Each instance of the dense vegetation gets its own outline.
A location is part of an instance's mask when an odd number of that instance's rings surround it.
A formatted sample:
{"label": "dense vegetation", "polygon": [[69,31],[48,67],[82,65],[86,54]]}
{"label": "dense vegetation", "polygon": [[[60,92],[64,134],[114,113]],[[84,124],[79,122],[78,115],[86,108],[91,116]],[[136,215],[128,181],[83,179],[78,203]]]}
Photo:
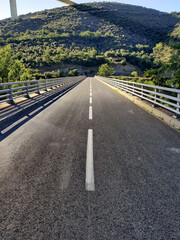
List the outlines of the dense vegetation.
{"label": "dense vegetation", "polygon": [[[180,32],[179,13],[175,12],[171,14],[164,13],[151,9],[126,4],[102,2],[102,3],[81,4],[73,7],[66,7],[43,11],[32,14],[21,16],[16,20],[7,19],[0,21],[0,48],[5,48],[10,45],[12,58],[24,68],[38,69],[40,73],[34,73],[35,78],[41,78],[49,76],[61,76],[64,74],[77,74],[78,70],[72,70],[71,66],[68,71],[64,73],[64,69],[65,65],[72,66],[97,67],[103,64],[112,64],[118,59],[121,65],[131,64],[138,67],[143,74],[144,70],[148,76],[158,76],[167,70],[173,72],[173,80],[177,80],[179,72],[178,68],[179,46]],[[50,70],[56,70],[56,72],[43,74]],[[14,80],[14,78],[7,77],[7,81]],[[154,73],[147,71],[154,68]],[[161,67],[166,65],[166,69]],[[177,86],[177,82],[173,83]],[[157,82],[159,77],[156,77]]]}
{"label": "dense vegetation", "polygon": [[14,60],[13,57],[13,52],[10,46],[8,46],[4,49],[1,49],[0,52],[0,83],[3,83],[12,81],[26,81],[32,77],[32,71],[24,66],[24,64],[19,60]]}

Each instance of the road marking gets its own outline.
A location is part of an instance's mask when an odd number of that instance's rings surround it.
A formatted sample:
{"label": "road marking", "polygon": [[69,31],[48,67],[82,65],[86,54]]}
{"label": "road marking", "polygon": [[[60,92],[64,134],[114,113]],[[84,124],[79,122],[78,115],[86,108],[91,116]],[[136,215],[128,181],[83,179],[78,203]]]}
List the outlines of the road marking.
{"label": "road marking", "polygon": [[169,148],[167,149],[175,153],[180,153],[180,148]]}
{"label": "road marking", "polygon": [[90,97],[89,103],[92,104],[92,97]]}
{"label": "road marking", "polygon": [[94,174],[93,157],[93,131],[92,129],[88,129],[88,133],[87,146],[86,163],[86,178],[85,182],[86,190],[89,191],[95,191]]}
{"label": "road marking", "polygon": [[89,106],[89,119],[92,120],[93,119],[92,106]]}
{"label": "road marking", "polygon": [[92,97],[92,92],[90,92],[90,97]]}

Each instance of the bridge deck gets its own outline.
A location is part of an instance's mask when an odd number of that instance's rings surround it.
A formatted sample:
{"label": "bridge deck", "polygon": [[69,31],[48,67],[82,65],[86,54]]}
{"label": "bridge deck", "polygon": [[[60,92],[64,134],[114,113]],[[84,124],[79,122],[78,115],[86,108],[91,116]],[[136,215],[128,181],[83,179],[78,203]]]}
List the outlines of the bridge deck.
{"label": "bridge deck", "polygon": [[[98,240],[127,239],[141,239],[145,240],[164,239],[179,239],[180,210],[179,206],[180,166],[180,137],[179,133],[117,93],[99,81],[91,78],[92,91],[90,91],[90,77],[81,83],[61,98],[32,118],[25,122],[19,123],[7,135],[8,129],[1,130],[0,157],[0,227],[1,239],[55,239],[94,239]],[[87,141],[88,129],[92,129],[94,176],[95,191],[86,191],[85,184],[86,175]],[[92,105],[92,112],[88,109]]]}

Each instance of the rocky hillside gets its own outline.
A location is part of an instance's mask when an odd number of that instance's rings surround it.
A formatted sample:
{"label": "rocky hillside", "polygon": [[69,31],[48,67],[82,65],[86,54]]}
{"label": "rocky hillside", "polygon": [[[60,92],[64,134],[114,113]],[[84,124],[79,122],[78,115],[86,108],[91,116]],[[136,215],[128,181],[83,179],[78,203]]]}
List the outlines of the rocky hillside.
{"label": "rocky hillside", "polygon": [[97,67],[101,64],[107,62],[117,63],[122,65],[131,64],[143,71],[148,68],[152,67],[156,64],[155,59],[156,55],[153,52],[153,48],[160,42],[168,43],[170,38],[176,41],[179,37],[178,24],[179,20],[177,15],[165,13],[155,10],[142,7],[125,4],[108,2],[102,2],[98,3],[80,4],[78,5],[52,9],[21,16],[16,20],[7,19],[0,21],[0,46],[3,47],[10,44],[14,50],[15,58],[22,60],[27,65],[33,68],[36,68],[43,72],[45,68],[56,69],[62,69],[64,64],[71,65],[77,65],[87,67]]}

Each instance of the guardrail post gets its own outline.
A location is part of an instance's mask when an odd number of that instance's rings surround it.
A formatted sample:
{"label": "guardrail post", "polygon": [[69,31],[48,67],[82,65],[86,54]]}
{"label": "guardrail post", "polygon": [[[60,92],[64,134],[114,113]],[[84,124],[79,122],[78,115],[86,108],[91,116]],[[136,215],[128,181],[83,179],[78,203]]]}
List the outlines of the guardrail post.
{"label": "guardrail post", "polygon": [[53,81],[51,79],[51,89],[53,89]]}
{"label": "guardrail post", "polygon": [[143,96],[143,86],[140,88],[142,88],[141,93],[142,98]]}
{"label": "guardrail post", "polygon": [[127,91],[129,87],[129,82],[127,81],[125,88],[126,86],[125,91],[127,93],[129,92]]}
{"label": "guardrail post", "polygon": [[30,98],[29,93],[28,87],[28,83],[25,83],[26,91],[26,95],[25,96],[26,98]]}
{"label": "guardrail post", "polygon": [[174,115],[175,118],[180,118],[180,101],[179,103],[180,99],[180,93],[177,93],[177,97],[179,101],[177,101],[178,108],[177,106],[176,110],[179,112]]}
{"label": "guardrail post", "polygon": [[155,96],[154,100],[153,107],[157,107],[157,103],[156,105],[157,99],[157,94],[156,94],[158,91],[159,90],[155,88],[155,89],[154,93],[155,91],[154,98]]}
{"label": "guardrail post", "polygon": [[39,94],[40,94],[39,87],[39,82],[37,80],[37,89],[36,93]]}
{"label": "guardrail post", "polygon": [[139,88],[141,89],[140,92],[140,100],[143,100],[142,96],[143,98],[143,85]]}
{"label": "guardrail post", "polygon": [[10,89],[9,93],[10,97],[9,95],[9,100],[7,102],[10,104],[15,104],[13,98],[12,89],[12,85],[8,85],[9,91]]}
{"label": "guardrail post", "polygon": [[133,81],[132,86],[132,90],[133,88],[132,93],[133,96],[134,94],[134,86],[135,86]]}
{"label": "guardrail post", "polygon": [[55,88],[59,87],[58,86],[58,81],[56,79],[55,84]]}
{"label": "guardrail post", "polygon": [[111,86],[115,86],[117,89],[118,85],[118,84],[116,80],[114,79],[109,79],[109,83]]}
{"label": "guardrail post", "polygon": [[45,91],[47,91],[47,80],[45,80]]}

